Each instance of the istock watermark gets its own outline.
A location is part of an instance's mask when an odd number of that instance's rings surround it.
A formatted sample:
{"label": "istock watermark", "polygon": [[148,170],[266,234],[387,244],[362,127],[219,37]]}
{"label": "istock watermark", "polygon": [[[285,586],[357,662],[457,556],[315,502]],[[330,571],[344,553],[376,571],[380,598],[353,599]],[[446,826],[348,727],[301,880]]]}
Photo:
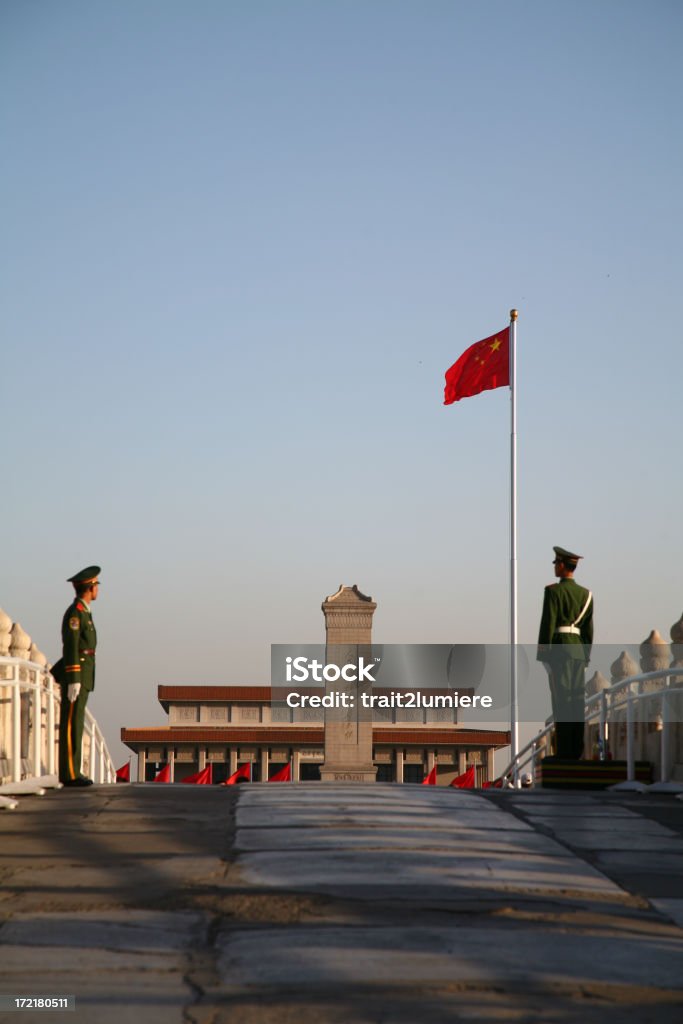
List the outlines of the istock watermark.
{"label": "istock watermark", "polygon": [[367,665],[362,655],[357,663],[351,662],[340,665],[333,663],[323,663],[316,659],[310,660],[304,656],[294,657],[288,655],[285,659],[285,674],[287,682],[336,682],[340,680],[348,682],[363,682],[376,683],[374,673],[379,662],[375,661]]}
{"label": "istock watermark", "polygon": [[[468,712],[493,713],[497,697],[481,686],[483,664],[474,648],[455,650],[452,645],[273,645],[271,657],[274,721],[308,722],[370,720],[381,722],[439,722],[455,724]],[[506,700],[502,698],[499,718],[504,722]]]}
{"label": "istock watermark", "polygon": [[550,678],[568,655],[584,660],[587,721],[601,713],[621,729],[627,716],[661,730],[664,722],[683,722],[683,668],[672,649],[670,667],[651,676],[638,642],[604,645],[568,652],[567,645],[555,644],[540,652],[536,644],[410,644],[271,645],[271,671],[273,722],[321,722],[335,718],[367,720],[383,724],[414,722],[500,727],[511,720],[510,693],[511,666],[514,658],[518,683],[517,721],[541,725],[551,718]]}

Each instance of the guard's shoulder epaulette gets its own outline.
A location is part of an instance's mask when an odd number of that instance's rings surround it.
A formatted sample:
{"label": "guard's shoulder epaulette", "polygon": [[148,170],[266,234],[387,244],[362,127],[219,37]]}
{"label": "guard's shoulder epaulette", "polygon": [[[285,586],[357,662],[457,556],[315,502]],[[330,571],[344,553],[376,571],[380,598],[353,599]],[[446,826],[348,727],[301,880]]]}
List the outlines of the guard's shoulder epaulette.
{"label": "guard's shoulder epaulette", "polygon": [[80,612],[84,612],[85,608],[80,601],[75,601],[75,606],[76,610]]}

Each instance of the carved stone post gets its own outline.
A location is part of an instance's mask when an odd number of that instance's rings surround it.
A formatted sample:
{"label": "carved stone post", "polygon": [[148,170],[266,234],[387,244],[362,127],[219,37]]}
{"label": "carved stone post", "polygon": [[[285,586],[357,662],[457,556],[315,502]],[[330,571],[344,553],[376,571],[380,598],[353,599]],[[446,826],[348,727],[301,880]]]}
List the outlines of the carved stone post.
{"label": "carved stone post", "polygon": [[[614,726],[612,730],[612,740],[611,749],[615,759],[623,760],[626,758],[627,740],[626,712],[625,707],[614,715]],[[610,667],[612,685],[638,674],[639,666],[627,652],[622,651],[621,655]],[[616,691],[619,695],[623,691]]]}
{"label": "carved stone post", "polygon": [[[32,732],[31,743],[33,767],[34,773],[39,776],[46,773],[47,760],[47,745],[46,741],[47,733],[47,712],[46,703],[47,695],[44,689],[44,673],[36,673],[36,680],[37,685],[31,697],[32,708],[31,721]],[[40,665],[43,670],[47,670],[47,657],[32,643],[29,654],[29,659],[32,663]],[[45,765],[45,772],[42,770]]]}
{"label": "carved stone post", "polygon": [[632,676],[638,674],[639,666],[634,660],[626,651],[622,651],[618,659],[610,666],[611,678],[612,685]]}
{"label": "carved stone post", "polygon": [[[12,733],[11,712],[11,687],[3,686],[0,681],[0,763],[0,782],[10,779],[9,766]],[[0,607],[0,656],[8,656],[10,647],[12,623],[11,619]],[[0,665],[0,680],[10,678],[12,670],[9,666]]]}
{"label": "carved stone post", "polygon": [[[676,668],[680,667],[683,668],[683,613],[680,618],[672,625],[670,630],[672,659],[671,666]],[[672,685],[683,686],[683,676],[673,681]]]}
{"label": "carved stone post", "polygon": [[[670,687],[678,692],[670,696],[671,705],[672,735],[671,747],[674,764],[683,765],[683,675],[670,679]],[[671,668],[683,668],[683,615],[672,625],[670,630],[672,659]]]}
{"label": "carved stone post", "polygon": [[0,608],[0,656],[8,656],[11,641],[12,619]]}
{"label": "carved stone post", "polygon": [[[592,757],[594,760],[599,758],[600,754],[599,748],[600,730],[599,722],[600,708],[600,704],[594,706],[598,714],[598,721],[590,724],[586,721],[584,739],[584,749],[586,757]],[[588,697],[594,696],[609,688],[610,684],[608,680],[597,670],[586,684],[586,693]]]}
{"label": "carved stone post", "polygon": [[[348,706],[326,709],[324,762],[321,768],[321,781],[345,781],[372,782],[376,780],[377,769],[372,760],[372,709],[362,707],[362,693],[371,693],[371,686],[366,682],[340,679],[326,683],[326,693],[346,694]],[[326,598],[322,605],[326,628],[326,664],[341,667],[350,663],[358,666],[362,657],[366,665],[372,664],[371,636],[373,615],[377,605],[355,586],[351,587],[341,586],[335,594]]]}
{"label": "carved stone post", "polygon": [[[649,672],[666,669],[670,665],[670,650],[669,645],[655,628],[640,646],[640,664],[643,672]],[[645,685],[658,690],[661,684],[658,680]]]}
{"label": "carved stone post", "polygon": [[[20,695],[21,718],[20,743],[22,761],[27,761],[29,757],[29,737],[31,714],[31,693],[25,689]],[[32,643],[31,638],[23,629],[19,623],[13,623],[9,653],[11,657],[28,661]],[[28,670],[22,667],[19,671],[19,677],[21,681],[29,682]],[[26,770],[22,766],[22,771]]]}
{"label": "carved stone post", "polygon": [[[654,698],[646,701],[640,716],[641,720],[638,724],[641,740],[640,746],[641,756],[657,765],[656,777],[661,777],[661,742],[658,734],[662,728],[662,703],[660,698]],[[669,667],[671,655],[669,645],[655,628],[640,645],[640,663],[642,672],[650,672],[663,670]],[[644,693],[661,689],[664,680],[658,679],[642,684]]]}

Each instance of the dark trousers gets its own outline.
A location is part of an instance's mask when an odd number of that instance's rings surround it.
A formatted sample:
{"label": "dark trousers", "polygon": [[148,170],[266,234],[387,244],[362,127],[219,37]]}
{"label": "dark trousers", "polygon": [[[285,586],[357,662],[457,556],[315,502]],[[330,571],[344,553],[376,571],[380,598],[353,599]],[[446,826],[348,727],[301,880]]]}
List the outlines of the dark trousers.
{"label": "dark trousers", "polygon": [[584,742],[584,721],[577,722],[556,722],[555,727],[556,754],[559,759],[578,760],[582,757]]}
{"label": "dark trousers", "polygon": [[90,691],[82,686],[77,699],[73,703],[68,700],[68,684],[63,684],[61,688],[61,699],[59,737],[59,778],[62,783],[72,781],[81,775],[82,749],[82,739],[86,706]]}
{"label": "dark trousers", "polygon": [[546,666],[548,672],[555,728],[556,754],[559,759],[579,760],[583,754],[584,736],[585,668],[585,661],[556,650],[553,654],[552,662]]}

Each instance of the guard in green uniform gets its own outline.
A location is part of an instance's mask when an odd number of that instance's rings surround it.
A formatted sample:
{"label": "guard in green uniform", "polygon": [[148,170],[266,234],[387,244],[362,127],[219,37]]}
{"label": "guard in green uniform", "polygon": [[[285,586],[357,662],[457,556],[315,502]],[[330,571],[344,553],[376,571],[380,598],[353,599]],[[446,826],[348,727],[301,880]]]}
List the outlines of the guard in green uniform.
{"label": "guard in green uniform", "polygon": [[585,669],[588,663],[593,639],[593,601],[591,592],[574,581],[573,576],[581,556],[556,546],[554,563],[555,575],[560,582],[546,586],[539,634],[537,659],[545,664],[549,679],[555,728],[556,753],[559,758],[577,760],[581,757],[583,750],[585,687]]}
{"label": "guard in green uniform", "polygon": [[96,633],[89,605],[98,597],[100,566],[89,566],[70,578],[75,590],[75,599],[64,614],[62,625],[63,658],[52,668],[52,674],[61,687],[59,766],[60,781],[66,786],[82,787],[91,785],[93,781],[81,774],[82,738],[86,703],[95,683],[95,665]]}

